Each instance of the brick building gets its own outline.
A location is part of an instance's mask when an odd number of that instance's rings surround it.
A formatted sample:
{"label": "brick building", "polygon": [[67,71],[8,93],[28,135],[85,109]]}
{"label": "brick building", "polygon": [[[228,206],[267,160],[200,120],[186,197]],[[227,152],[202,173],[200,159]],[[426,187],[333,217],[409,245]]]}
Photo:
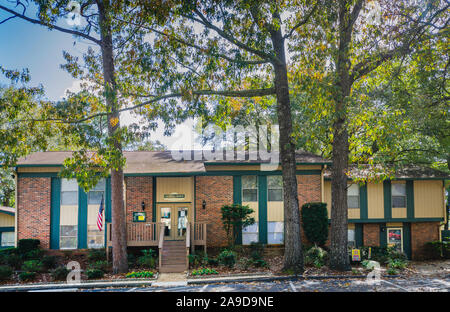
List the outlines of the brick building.
{"label": "brick building", "polygon": [[[259,160],[208,160],[196,156],[199,150],[188,154],[192,160],[174,160],[170,152],[124,152],[127,162],[124,171],[124,196],[128,246],[158,246],[161,236],[166,241],[186,241],[187,236],[192,245],[218,247],[227,245],[227,238],[221,222],[221,206],[236,203],[248,205],[254,210],[255,224],[242,230],[238,237],[239,243],[248,244],[253,241],[271,245],[282,245],[284,235],[283,196],[280,166],[267,166],[266,162]],[[109,246],[111,239],[111,190],[109,177],[102,181],[86,194],[75,182],[58,177],[63,161],[70,156],[70,152],[39,152],[20,160],[16,168],[17,190],[17,239],[32,238],[40,239],[42,247],[52,249],[75,249],[98,248]],[[394,246],[414,259],[422,257],[424,243],[439,239],[440,223],[445,221],[445,202],[444,181],[449,178],[446,174],[435,170],[415,168],[416,169],[397,173],[395,179],[377,183],[370,182],[363,185],[353,184],[349,177],[349,242],[357,246]],[[330,212],[331,198],[330,175],[327,169],[332,163],[316,155],[300,151],[296,153],[299,205],[309,202],[326,202]],[[104,224],[101,232],[97,226],[97,216],[102,198],[104,203]]]}

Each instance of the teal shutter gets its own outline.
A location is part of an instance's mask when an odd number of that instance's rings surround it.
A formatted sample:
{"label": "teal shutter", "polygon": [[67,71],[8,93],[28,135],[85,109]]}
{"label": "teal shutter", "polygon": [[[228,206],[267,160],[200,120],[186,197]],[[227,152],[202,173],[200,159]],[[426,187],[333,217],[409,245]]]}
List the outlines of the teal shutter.
{"label": "teal shutter", "polygon": [[259,224],[258,222],[259,228],[259,242],[263,244],[267,244],[267,176],[259,176],[258,180],[259,184],[258,186],[259,188],[258,197],[259,195],[258,202],[258,214]]}
{"label": "teal shutter", "polygon": [[365,220],[368,219],[368,207],[367,188],[367,183],[366,183],[362,186],[360,186],[360,218],[361,220]]}
{"label": "teal shutter", "polygon": [[[233,203],[236,204],[242,204],[242,181],[241,176],[233,176]],[[237,229],[234,230],[238,232],[236,236],[236,244],[241,245],[242,243],[242,228],[241,226]]]}
{"label": "teal shutter", "polygon": [[86,249],[87,247],[87,193],[84,192],[82,188],[79,187],[78,192],[79,196],[78,209],[78,249]]}
{"label": "teal shutter", "polygon": [[60,229],[60,204],[61,184],[61,180],[58,178],[51,178],[51,190],[50,225],[50,249],[59,249]]}
{"label": "teal shutter", "polygon": [[407,218],[409,219],[413,219],[414,217],[414,181],[412,180],[407,180],[406,182],[406,186],[407,206]]}
{"label": "teal shutter", "polygon": [[403,250],[406,255],[407,255],[408,259],[411,259],[411,227],[410,223],[403,223]]}
{"label": "teal shutter", "polygon": [[380,223],[380,246],[383,247],[387,247],[387,230],[386,223],[382,223],[381,225]]}

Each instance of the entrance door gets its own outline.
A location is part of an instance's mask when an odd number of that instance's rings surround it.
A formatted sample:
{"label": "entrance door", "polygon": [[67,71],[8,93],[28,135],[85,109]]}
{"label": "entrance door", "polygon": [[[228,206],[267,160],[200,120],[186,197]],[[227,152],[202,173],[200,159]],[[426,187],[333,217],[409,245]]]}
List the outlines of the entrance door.
{"label": "entrance door", "polygon": [[164,226],[164,240],[181,240],[185,239],[187,229],[188,215],[188,206],[181,204],[160,204],[159,207],[160,221]]}

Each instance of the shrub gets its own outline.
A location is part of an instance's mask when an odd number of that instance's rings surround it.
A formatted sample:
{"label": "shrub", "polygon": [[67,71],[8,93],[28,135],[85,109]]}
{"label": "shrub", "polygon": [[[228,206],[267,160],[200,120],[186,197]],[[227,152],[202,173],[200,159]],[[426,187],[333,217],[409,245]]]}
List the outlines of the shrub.
{"label": "shrub", "polygon": [[217,259],[213,258],[208,258],[207,261],[208,265],[213,266],[217,266],[219,265],[219,261]]}
{"label": "shrub", "polygon": [[301,209],[301,215],[302,223],[305,235],[309,242],[318,246],[322,246],[326,243],[328,236],[328,214],[326,204],[327,203],[313,202],[304,204]]}
{"label": "shrub", "polygon": [[70,270],[68,270],[65,266],[61,266],[52,270],[50,274],[51,274],[51,277],[55,280],[66,280],[67,278],[68,273],[69,275]]}
{"label": "shrub", "polygon": [[201,262],[200,256],[195,254],[189,254],[189,256],[188,257],[190,266],[194,266],[192,267],[198,266]]}
{"label": "shrub", "polygon": [[242,257],[238,260],[237,265],[240,269],[246,270],[252,265],[253,261],[250,259],[246,257]]}
{"label": "shrub", "polygon": [[97,269],[103,271],[105,273],[109,271],[110,265],[107,260],[99,260],[101,261],[97,261],[89,265],[89,268],[93,269]]}
{"label": "shrub", "polygon": [[101,261],[106,260],[106,253],[104,249],[89,249],[88,252],[87,258],[89,262]]}
{"label": "shrub", "polygon": [[29,251],[22,255],[23,259],[28,260],[37,260],[41,259],[43,254],[43,250],[39,249],[36,249]]}
{"label": "shrub", "polygon": [[199,275],[205,275],[218,274],[218,272],[216,270],[208,268],[200,268],[202,269],[194,270],[190,273],[194,276]]}
{"label": "shrub", "polygon": [[94,269],[90,268],[91,269],[87,269],[85,272],[88,278],[88,279],[92,279],[101,278],[104,276],[104,272],[102,270],[98,269]]}
{"label": "shrub", "polygon": [[43,270],[43,265],[41,261],[37,260],[28,260],[23,263],[22,268],[23,271],[31,272],[35,273],[44,271]]}
{"label": "shrub", "polygon": [[408,264],[408,262],[404,260],[398,259],[391,259],[390,261],[389,259],[388,266],[389,268],[398,269],[402,270],[406,268]]}
{"label": "shrub", "polygon": [[217,258],[220,264],[221,264],[230,268],[234,267],[234,266],[236,262],[236,253],[231,250],[228,249],[224,249],[219,255]]}
{"label": "shrub", "polygon": [[35,239],[22,239],[18,241],[17,250],[19,255],[25,255],[31,251],[38,249],[39,249],[40,241],[41,240]]}
{"label": "shrub", "polygon": [[254,266],[257,267],[268,267],[268,265],[266,261],[262,259],[256,259],[258,260],[254,260],[252,261]]}
{"label": "shrub", "polygon": [[450,242],[433,241],[431,242],[427,242],[425,245],[425,253],[427,258],[430,259],[439,259],[444,258],[449,259],[450,247]]}
{"label": "shrub", "polygon": [[19,274],[19,279],[22,281],[30,281],[35,279],[36,275],[36,273],[34,272],[22,272],[20,273]]}
{"label": "shrub", "polygon": [[13,267],[15,269],[20,269],[22,263],[22,259],[21,258],[18,254],[12,253],[6,253],[4,254],[3,254],[0,260],[0,263],[6,265]]}
{"label": "shrub", "polygon": [[133,254],[129,253],[128,255],[127,253],[127,258],[129,268],[130,267],[134,267],[136,264],[136,256]]}
{"label": "shrub", "polygon": [[151,269],[156,267],[156,255],[154,250],[153,249],[150,249],[146,250],[141,250],[141,251],[143,254],[143,256],[138,257],[137,260],[137,264],[141,267],[145,268],[149,268]]}
{"label": "shrub", "polygon": [[326,263],[328,255],[326,251],[320,247],[316,246],[315,246],[306,251],[305,256],[305,264],[308,265],[312,265],[318,268],[322,267]]}
{"label": "shrub", "polygon": [[245,206],[238,204],[234,204],[230,205],[225,205],[221,207],[221,217],[223,225],[227,235],[229,246],[234,246],[238,234],[241,228],[251,225],[255,223],[255,219],[250,216],[254,211],[249,206]]}
{"label": "shrub", "polygon": [[264,248],[264,244],[253,242],[250,245],[250,251],[251,251],[250,255],[252,260],[254,261],[261,260],[263,257]]}
{"label": "shrub", "polygon": [[387,273],[389,275],[397,275],[398,273],[398,271],[394,268],[388,268]]}
{"label": "shrub", "polygon": [[154,275],[154,273],[150,271],[146,271],[134,272],[135,271],[126,274],[126,278],[152,278]]}
{"label": "shrub", "polygon": [[43,259],[41,260],[44,267],[49,270],[55,268],[57,263],[57,258],[58,257],[54,256],[47,255],[41,258]]}
{"label": "shrub", "polygon": [[0,280],[9,280],[11,277],[13,273],[13,271],[11,267],[6,265],[0,265]]}

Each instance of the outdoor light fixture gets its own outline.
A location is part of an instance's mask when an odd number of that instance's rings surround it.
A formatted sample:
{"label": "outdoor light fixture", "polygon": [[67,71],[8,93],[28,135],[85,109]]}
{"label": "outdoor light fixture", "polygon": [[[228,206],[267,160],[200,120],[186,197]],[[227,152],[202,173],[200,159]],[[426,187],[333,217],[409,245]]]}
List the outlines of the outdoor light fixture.
{"label": "outdoor light fixture", "polygon": [[386,226],[381,226],[380,230],[382,231],[380,232],[385,232],[386,228]]}
{"label": "outdoor light fixture", "polygon": [[205,209],[206,209],[206,202],[204,199],[202,203],[202,208]]}
{"label": "outdoor light fixture", "polygon": [[141,204],[142,210],[145,210],[145,203],[143,200]]}

